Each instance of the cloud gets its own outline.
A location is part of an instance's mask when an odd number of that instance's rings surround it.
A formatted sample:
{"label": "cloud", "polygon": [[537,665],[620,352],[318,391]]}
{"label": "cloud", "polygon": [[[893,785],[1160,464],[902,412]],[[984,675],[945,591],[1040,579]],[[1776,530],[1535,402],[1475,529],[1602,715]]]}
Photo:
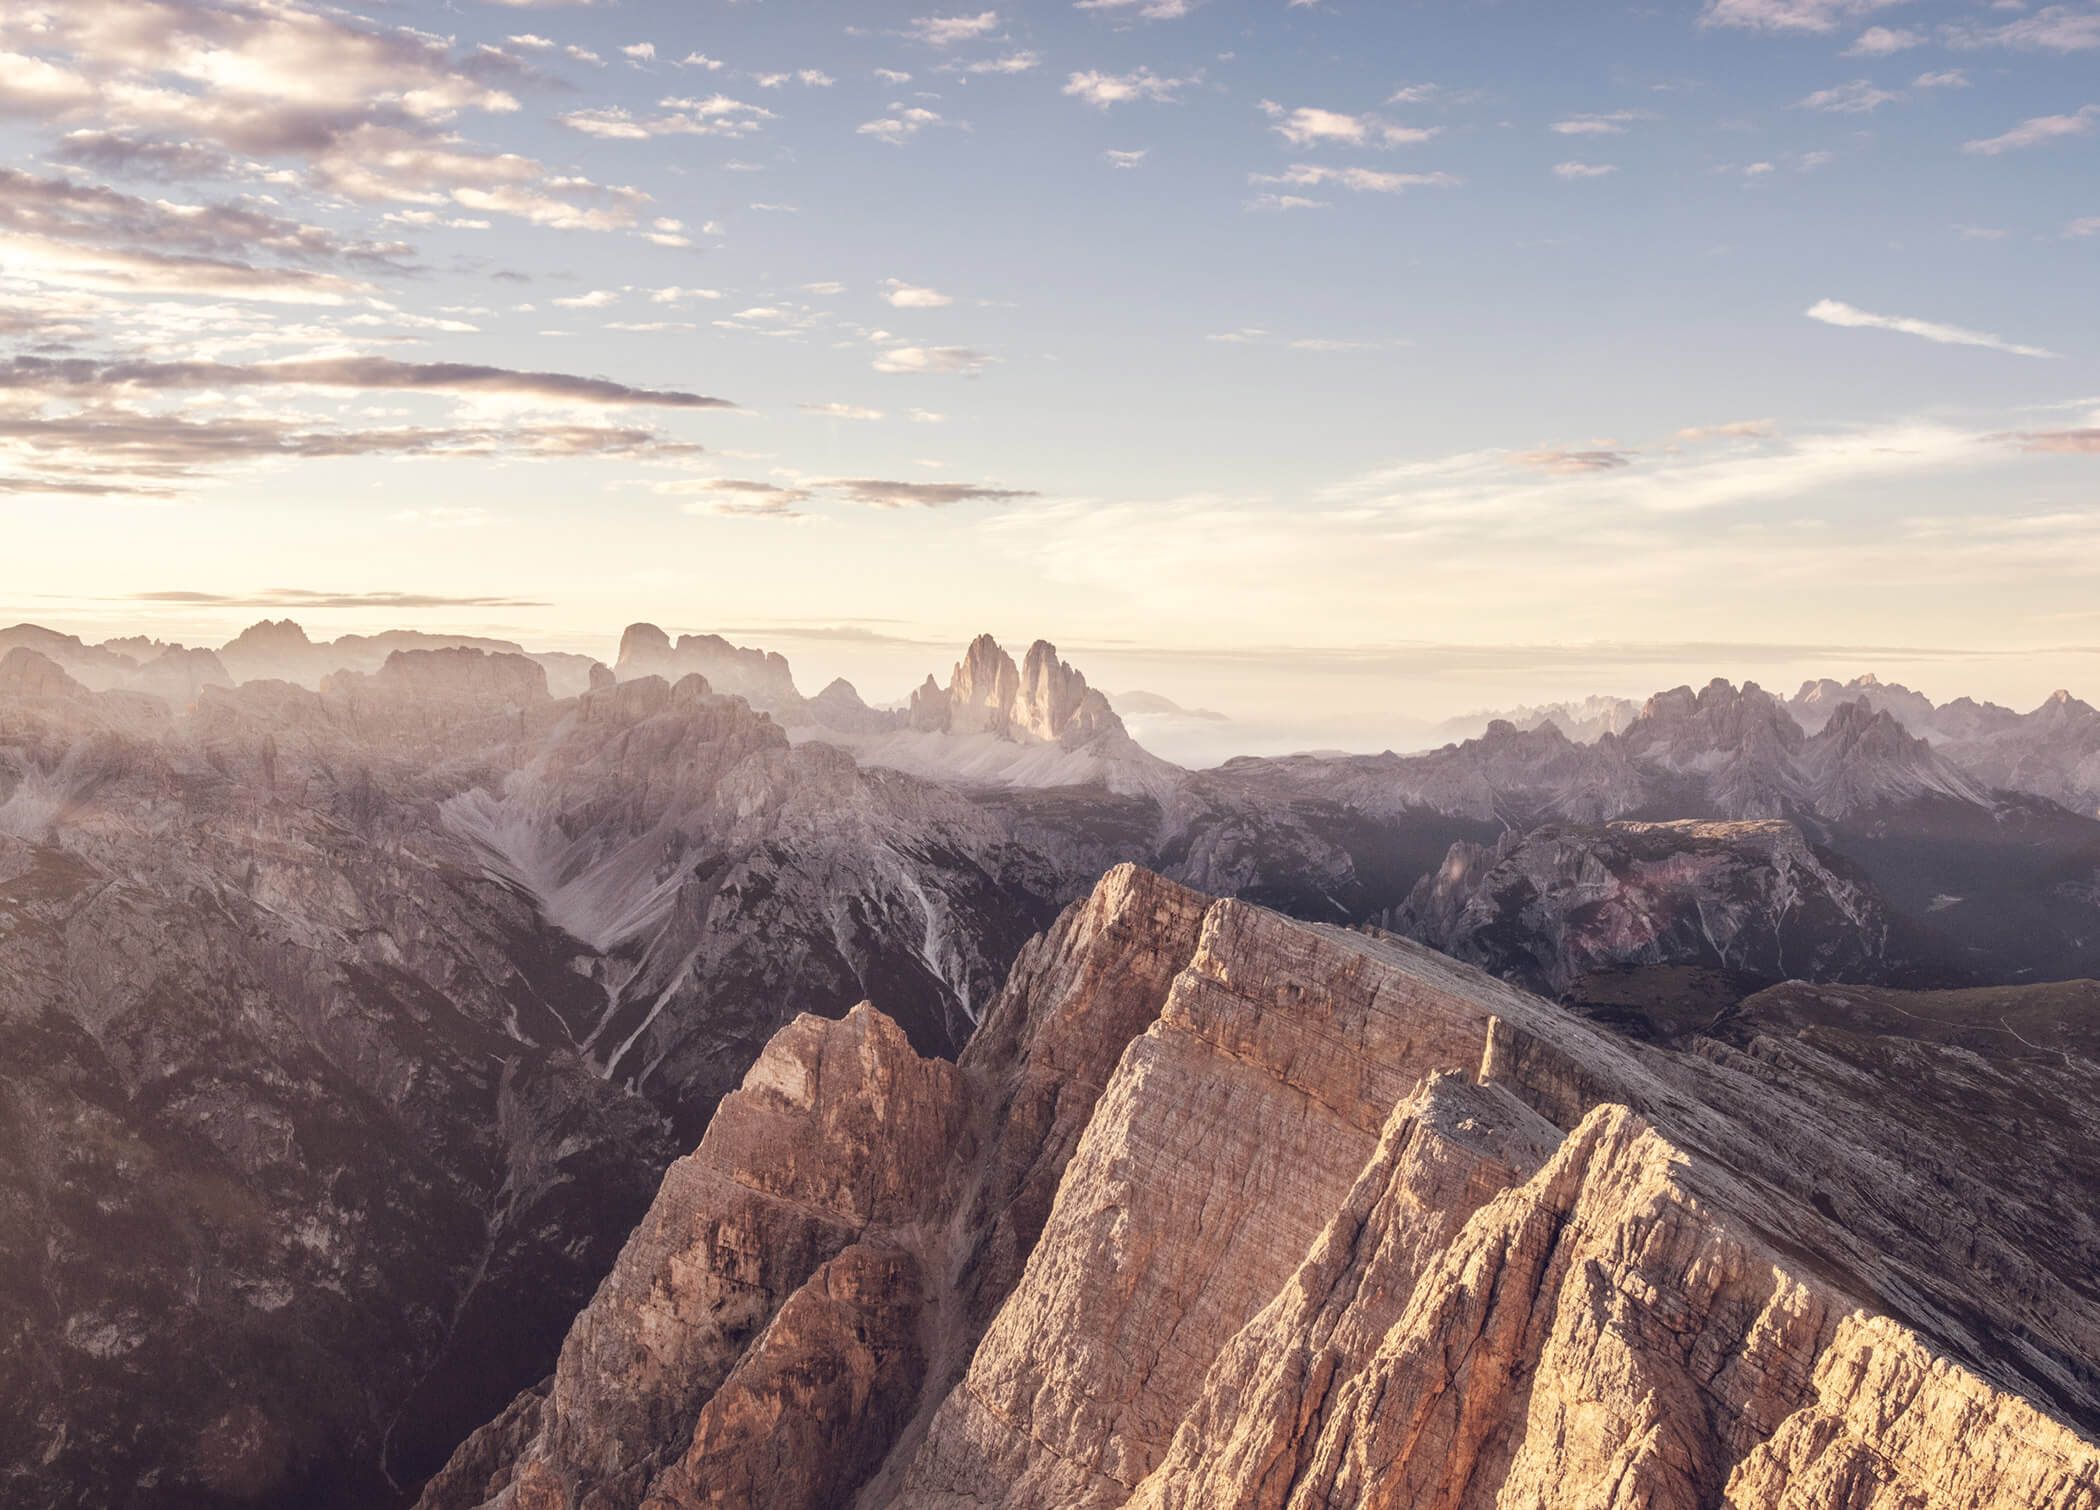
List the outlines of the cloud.
{"label": "cloud", "polygon": [[804,403],[797,404],[798,409],[804,412],[832,417],[864,421],[878,421],[884,418],[884,412],[876,409],[855,406],[839,402],[817,403]]}
{"label": "cloud", "polygon": [[919,375],[952,373],[977,374],[991,358],[984,353],[969,348],[949,346],[929,348],[903,345],[884,352],[873,361],[874,371],[897,375]]}
{"label": "cloud", "polygon": [[685,512],[729,517],[795,519],[807,516],[792,506],[807,501],[812,495],[808,490],[749,480],[733,479],[707,479],[657,484],[655,490],[665,493],[698,493],[712,495],[707,500],[692,500],[682,506]]}
{"label": "cloud", "polygon": [[1283,212],[1296,209],[1319,208],[1331,208],[1331,202],[1298,195],[1265,193],[1256,196],[1247,203],[1246,208],[1251,211],[1266,211]]}
{"label": "cloud", "polygon": [[1994,27],[1978,27],[1972,24],[1947,27],[1949,45],[1962,48],[2003,47],[2021,50],[2043,50],[2067,53],[2100,49],[2100,8],[2080,8],[2060,4],[2044,6],[2040,11]]}
{"label": "cloud", "polygon": [[2012,343],[1999,336],[1919,319],[1872,314],[1838,301],[1824,299],[1806,311],[1809,318],[1840,327],[1884,329],[1912,335],[1938,343],[1982,347],[2033,358],[2053,358],[2057,354],[2040,348]]}
{"label": "cloud", "polygon": [[1349,115],[1311,107],[1299,107],[1284,115],[1279,107],[1263,101],[1264,108],[1276,119],[1271,128],[1293,146],[1309,147],[1334,143],[1356,146],[1389,146],[1427,141],[1439,133],[1437,128],[1414,128],[1397,125],[1369,115]]}
{"label": "cloud", "polygon": [[1593,450],[1544,450],[1513,453],[1506,458],[1510,464],[1558,475],[1574,475],[1612,471],[1631,466],[1632,459],[1629,453],[1616,450],[1597,449]]}
{"label": "cloud", "polygon": [[2100,215],[2075,219],[2066,225],[2062,235],[2073,238],[2081,238],[2100,234]]}
{"label": "cloud", "polygon": [[1923,72],[1912,80],[1911,87],[1922,89],[1953,88],[1970,88],[1970,81],[1961,69]]}
{"label": "cloud", "polygon": [[563,424],[342,429],[303,416],[194,419],[101,402],[71,414],[51,416],[0,412],[0,456],[39,470],[35,490],[82,493],[85,483],[100,492],[166,497],[172,484],[194,481],[212,470],[264,462],[335,460],[364,456],[410,456],[428,458],[545,459],[571,458],[680,459],[700,454],[700,446],[672,441],[645,427]]}
{"label": "cloud", "polygon": [[622,54],[637,63],[653,62],[656,58],[656,50],[653,43],[643,42],[635,44],[625,45],[620,48]]}
{"label": "cloud", "polygon": [[996,31],[1000,25],[997,11],[987,10],[975,15],[916,18],[909,23],[908,34],[921,41],[937,47],[944,47],[985,37]]}
{"label": "cloud", "polygon": [[1174,78],[1157,75],[1148,68],[1141,67],[1131,73],[1118,75],[1097,71],[1072,72],[1061,92],[1104,110],[1116,104],[1139,100],[1167,103],[1175,102],[1177,90],[1197,81],[1193,78]]}
{"label": "cloud", "polygon": [[1133,9],[1141,19],[1152,20],[1180,19],[1190,13],[1203,0],[1075,0],[1074,8],[1080,10],[1120,11]]}
{"label": "cloud", "polygon": [[2087,104],[2074,113],[2032,118],[1996,137],[1967,141],[1962,150],[1970,154],[1995,156],[2007,151],[2037,146],[2069,137],[2090,135],[2100,119],[2100,105]]}
{"label": "cloud", "polygon": [[125,601],[230,608],[378,609],[383,610],[422,609],[442,607],[552,607],[546,600],[482,596],[449,596],[391,591],[354,593],[292,588],[273,588],[246,595],[232,595],[189,590],[161,590],[126,595]]}
{"label": "cloud", "polygon": [[1834,30],[1842,21],[1881,10],[1902,0],[1709,0],[1701,16],[1701,25],[1775,32],[1798,31],[1824,34]]}
{"label": "cloud", "polygon": [[1565,180],[1576,180],[1600,178],[1619,171],[1614,164],[1593,164],[1571,160],[1555,164],[1551,172]]}
{"label": "cloud", "polygon": [[91,360],[16,356],[0,367],[0,389],[75,397],[256,386],[341,388],[445,393],[455,395],[502,395],[581,404],[706,409],[734,407],[730,401],[684,391],[640,389],[598,378],[452,362],[409,363],[378,356],[315,358],[243,364],[204,361],[99,363]]}
{"label": "cloud", "polygon": [[893,85],[911,82],[912,75],[908,72],[885,68],[878,68],[873,71],[875,76]]}
{"label": "cloud", "polygon": [[892,307],[917,309],[945,307],[953,303],[952,297],[928,287],[911,285],[895,278],[886,281],[886,291],[882,296]]}
{"label": "cloud", "polygon": [[1994,438],[2010,440],[2018,443],[2023,449],[2041,452],[2100,455],[2100,428],[2077,428],[2048,431],[2024,431]]}
{"label": "cloud", "polygon": [[243,204],[151,201],[106,187],[0,168],[0,230],[19,238],[21,246],[53,247],[69,242],[126,252],[141,266],[179,267],[187,261],[196,272],[198,259],[240,283],[244,274],[269,275],[242,259],[266,255],[283,261],[354,267],[363,270],[405,271],[410,250],[404,243],[353,241],[325,228],[284,218]]}
{"label": "cloud", "polygon": [[13,275],[62,286],[119,293],[224,296],[260,302],[339,306],[373,294],[370,283],[336,274],[142,250],[83,246],[48,237],[0,231],[0,263]]}
{"label": "cloud", "polygon": [[529,157],[477,148],[458,134],[458,120],[469,111],[498,117],[520,111],[519,90],[556,86],[527,58],[490,46],[460,49],[450,39],[276,0],[216,4],[153,0],[98,0],[93,6],[62,6],[48,12],[0,11],[0,112],[89,131],[71,149],[88,159],[166,173],[215,152],[228,155],[220,169],[292,184],[300,178],[292,168],[258,169],[235,158],[301,161],[306,186],[364,202],[386,201],[433,206],[447,201],[563,229],[613,230],[630,226],[647,194],[552,171]]}
{"label": "cloud", "polygon": [[1461,180],[1447,173],[1394,173],[1354,167],[1339,168],[1308,164],[1293,164],[1280,175],[1250,174],[1250,183],[1299,187],[1338,186],[1359,192],[1398,193],[1412,187],[1425,186],[1447,187],[1459,184]]}
{"label": "cloud", "polygon": [[1140,166],[1150,151],[1150,148],[1129,150],[1107,149],[1103,154],[1103,159],[1118,169],[1133,169]]}
{"label": "cloud", "polygon": [[1846,56],[1885,56],[1922,45],[1927,39],[1924,34],[1905,28],[1889,28],[1875,25],[1862,33],[1846,51]]}
{"label": "cloud", "polygon": [[1900,98],[1900,94],[1881,89],[1864,79],[1856,80],[1814,92],[1797,102],[1797,107],[1842,113],[1869,113],[1883,104]]}
{"label": "cloud", "polygon": [[241,166],[220,148],[192,142],[147,139],[128,133],[88,128],[66,132],[52,152],[54,160],[118,176],[159,179],[168,181],[232,176]]}
{"label": "cloud", "polygon": [[1681,443],[1698,443],[1714,439],[1735,438],[1770,438],[1777,434],[1776,426],[1770,418],[1684,428],[1676,432],[1671,439]]}
{"label": "cloud", "polygon": [[639,140],[668,135],[692,135],[737,138],[748,136],[762,129],[762,123],[776,118],[773,111],[717,93],[705,99],[672,97],[659,100],[659,108],[668,113],[640,118],[621,106],[596,107],[569,112],[555,117],[562,125],[602,139]]}
{"label": "cloud", "polygon": [[1008,489],[961,483],[925,483],[868,479],[844,479],[825,482],[824,486],[839,491],[851,500],[879,509],[919,508],[940,508],[968,502],[1004,502],[1042,496],[1033,490]]}
{"label": "cloud", "polygon": [[972,62],[964,67],[963,72],[978,75],[1014,75],[1030,71],[1040,65],[1041,55],[1032,51],[1022,51],[1000,57]]}
{"label": "cloud", "polygon": [[872,136],[899,146],[926,127],[943,124],[943,118],[939,113],[924,107],[912,107],[900,110],[894,115],[866,122],[856,127],[857,134]]}
{"label": "cloud", "polygon": [[1580,114],[1554,123],[1548,128],[1553,132],[1564,135],[1620,134],[1625,132],[1627,123],[1648,118],[1646,112],[1623,110],[1604,114]]}

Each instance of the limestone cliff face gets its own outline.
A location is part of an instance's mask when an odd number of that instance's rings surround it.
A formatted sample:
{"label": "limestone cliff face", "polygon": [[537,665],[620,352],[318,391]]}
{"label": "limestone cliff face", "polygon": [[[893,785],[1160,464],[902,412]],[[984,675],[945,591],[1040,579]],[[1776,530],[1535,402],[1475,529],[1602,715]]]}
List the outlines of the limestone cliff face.
{"label": "limestone cliff face", "polygon": [[919,1063],[874,1011],[784,1031],[683,1164],[565,1349],[561,1371],[471,1441],[426,1497],[426,1506],[782,1506],[1360,1510],[1515,1506],[1874,1510],[2100,1506],[2100,1305],[2090,1288],[2100,1237],[2084,1193],[2100,1182],[2100,1068],[2066,1048],[1996,1050],[1946,1025],[1911,1035],[1878,992],[1868,1012],[1779,992],[1677,1049],[1630,1042],[1408,941],[1289,922],[1241,902],[1212,903],[1126,866],[1030,948],[957,1069]]}
{"label": "limestone cliff face", "polygon": [[1082,744],[1106,733],[1126,737],[1123,725],[1103,694],[1089,687],[1082,673],[1058,657],[1055,645],[1035,640],[1019,666],[989,633],[973,639],[944,689],[930,677],[913,695],[907,721],[910,728],[922,732],[985,734],[1018,742]]}
{"label": "limestone cliff face", "polygon": [[1040,1233],[1045,1209],[1124,1040],[1152,1017],[1195,948],[1204,899],[1125,865],[1028,947],[959,1065],[919,1058],[889,1019],[865,1005],[837,1023],[805,1016],[780,1033],[718,1112],[697,1152],[672,1167],[658,1201],[571,1334],[550,1385],[529,1392],[466,1445],[424,1492],[425,1507],[559,1507],[843,1504],[908,1439],[953,1382]]}

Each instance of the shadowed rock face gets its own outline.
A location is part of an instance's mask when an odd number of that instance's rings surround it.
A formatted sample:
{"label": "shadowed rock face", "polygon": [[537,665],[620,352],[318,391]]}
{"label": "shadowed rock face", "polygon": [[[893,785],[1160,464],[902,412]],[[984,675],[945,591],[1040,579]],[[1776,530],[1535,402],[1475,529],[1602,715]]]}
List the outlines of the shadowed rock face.
{"label": "shadowed rock face", "polygon": [[[1238,902],[1212,903],[1126,867],[1029,950],[959,1072],[918,1064],[873,1010],[784,1032],[694,1155],[707,1181],[673,1180],[568,1343],[551,1389],[526,1393],[429,1487],[425,1506],[569,1506],[1146,1507],[1332,1510],[1396,1506],[2078,1507],[2100,1504],[2099,1299],[2089,1281],[2100,1240],[2091,1212],[2100,1068],[2083,1056],[2093,1005],[2076,992],[2007,1008],[2010,1055],[1951,1040],[1943,1000],[1922,1037],[1892,1022],[1899,995],[1756,998],[1715,1032],[1663,1047],[1626,1041],[1416,944],[1293,923]],[[649,1421],[579,1434],[568,1422],[640,1409]],[[1019,1195],[1055,1174],[1056,1196],[1038,1223]]]}
{"label": "shadowed rock face", "polygon": [[141,691],[93,691],[21,645],[0,662],[0,1292],[0,1393],[34,1407],[0,1414],[0,1499],[9,1503],[374,1504],[418,1483],[517,1390],[546,1374],[565,1331],[643,1213],[675,1151],[690,1147],[773,1034],[804,1010],[832,1017],[879,992],[918,1053],[954,1055],[1025,941],[1151,825],[1109,800],[1094,832],[987,805],[888,773],[864,773],[836,749],[793,749],[777,724],[695,678],[640,678],[557,701],[530,658],[451,648],[394,652],[373,672],[334,672],[318,692],[281,681],[202,687],[188,715]]}
{"label": "shadowed rock face", "polygon": [[1793,824],[1769,820],[1760,822],[1615,823],[1597,826],[1549,825],[1490,847],[1460,843],[1434,875],[1424,878],[1388,923],[1394,930],[1535,991],[1559,997],[1588,972],[1617,965],[1701,965],[1763,979],[1894,980],[1938,962],[1920,931],[1905,925],[1853,865],[1810,844]]}

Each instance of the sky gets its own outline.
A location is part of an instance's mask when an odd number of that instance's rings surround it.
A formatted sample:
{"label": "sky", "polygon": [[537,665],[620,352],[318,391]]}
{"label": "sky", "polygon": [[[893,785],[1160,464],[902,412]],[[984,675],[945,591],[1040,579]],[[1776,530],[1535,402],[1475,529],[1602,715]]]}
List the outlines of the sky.
{"label": "sky", "polygon": [[1142,686],[1264,726],[1373,748],[1399,724],[1515,702],[1755,675],[1769,685],[1863,671],[2029,707],[2058,685],[2100,689],[2100,0],[1664,0],[1630,6],[1491,0],[1020,0],[988,9],[820,0],[325,5],[34,0],[0,9],[0,532],[0,621],[215,644],[258,617],[296,616],[316,636],[403,626],[610,653],[621,625],[641,619],[784,650],[808,692],[841,672],[884,701],[985,629],[1014,644],[1045,636],[1110,689]]}

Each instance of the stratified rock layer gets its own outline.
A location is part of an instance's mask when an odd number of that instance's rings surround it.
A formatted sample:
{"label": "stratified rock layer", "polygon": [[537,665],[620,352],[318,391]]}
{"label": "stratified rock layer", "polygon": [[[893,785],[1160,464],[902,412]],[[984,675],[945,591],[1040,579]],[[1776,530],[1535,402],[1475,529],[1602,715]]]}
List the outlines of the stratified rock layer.
{"label": "stratified rock layer", "polygon": [[[2100,1233],[2083,1192],[2100,1185],[2100,1072],[2088,1057],[2090,999],[2061,993],[2048,1010],[2080,1021],[2004,1049],[1948,1026],[1946,1000],[1923,1037],[1901,1029],[1892,991],[1824,1000],[1771,992],[1679,1048],[1630,1042],[1409,941],[1292,922],[1241,902],[1214,903],[1124,866],[1028,950],[957,1070],[921,1063],[872,1009],[784,1031],[682,1165],[571,1339],[556,1377],[470,1443],[424,1499],[429,1508],[731,1505],[1003,1510],[1380,1510],[1400,1506],[1946,1510],[2100,1506],[2100,1303],[2091,1286]],[[743,1249],[706,1235],[764,1227],[768,1241]],[[730,1303],[723,1276],[739,1264],[753,1276]]]}

